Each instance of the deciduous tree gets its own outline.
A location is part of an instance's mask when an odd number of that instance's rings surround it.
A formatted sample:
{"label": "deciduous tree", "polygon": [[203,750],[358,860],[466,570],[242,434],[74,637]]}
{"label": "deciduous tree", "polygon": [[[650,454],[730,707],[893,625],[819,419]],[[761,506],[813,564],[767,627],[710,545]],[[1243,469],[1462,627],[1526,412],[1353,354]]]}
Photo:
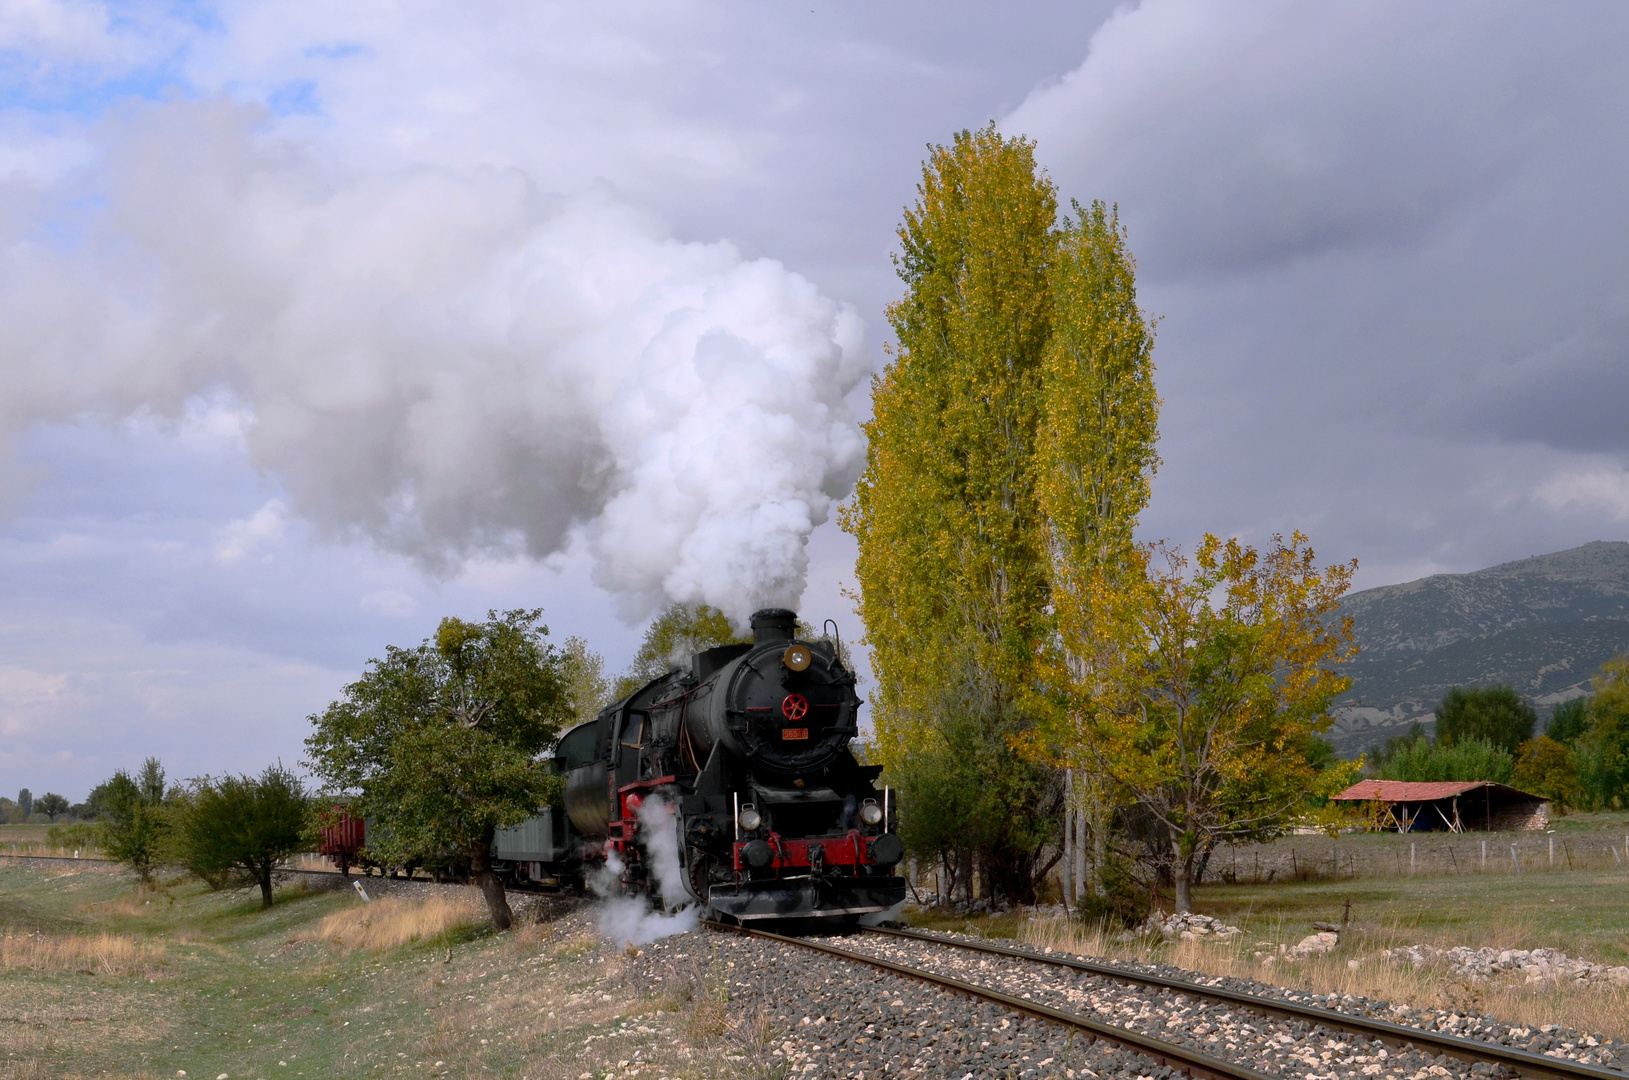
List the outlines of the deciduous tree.
{"label": "deciduous tree", "polygon": [[706,605],[678,603],[671,605],[659,614],[648,627],[628,671],[618,678],[612,692],[612,700],[619,700],[675,667],[685,665],[693,653],[717,646],[751,641],[738,635],[723,612]]}
{"label": "deciduous tree", "polygon": [[1501,747],[1514,756],[1519,752],[1520,745],[1533,737],[1536,715],[1532,705],[1511,686],[1499,685],[1488,687],[1452,687],[1435,710],[1436,720],[1435,734],[1438,742],[1448,746],[1472,738],[1481,738]]}
{"label": "deciduous tree", "polygon": [[1606,662],[1594,679],[1594,691],[1588,703],[1589,731],[1579,742],[1582,777],[1586,791],[1593,805],[1622,807],[1629,798],[1629,653]]}
{"label": "deciduous tree", "polygon": [[1545,728],[1545,734],[1556,741],[1569,746],[1576,744],[1588,731],[1589,721],[1587,710],[1587,697],[1578,697],[1559,703],[1555,708]]}
{"label": "deciduous tree", "polygon": [[349,813],[374,819],[368,846],[374,857],[394,862],[451,855],[466,860],[486,899],[495,929],[507,929],[513,922],[501,879],[491,870],[490,849],[497,829],[517,825],[556,796],[557,778],[537,760],[572,713],[558,652],[546,642],[541,610],[513,610],[478,623],[445,618],[434,637],[413,648],[392,647],[322,713],[311,717],[315,732],[306,740],[310,768],[336,792],[353,795]]}
{"label": "deciduous tree", "polygon": [[164,769],[156,757],[148,757],[135,777],[121,769],[104,785],[102,848],[108,856],[129,866],[145,882],[150,881],[154,866],[163,861],[172,828],[172,822],[167,803]]}
{"label": "deciduous tree", "polygon": [[1575,753],[1570,747],[1547,736],[1541,736],[1523,744],[1513,771],[1513,784],[1521,789],[1545,796],[1559,813],[1565,813],[1570,806],[1576,805],[1579,792],[1578,765]]}
{"label": "deciduous tree", "polygon": [[1277,537],[1266,551],[1206,535],[1190,564],[1179,553],[1160,547],[1142,549],[1138,557],[1147,570],[1099,588],[1092,619],[1098,635],[1113,646],[1101,648],[1092,697],[1080,700],[1086,723],[1079,740],[1080,768],[1099,778],[1114,796],[1156,819],[1171,850],[1178,911],[1191,910],[1190,889],[1196,859],[1221,837],[1270,834],[1312,796],[1340,790],[1357,768],[1320,769],[1309,759],[1310,739],[1329,727],[1328,704],[1351,683],[1333,669],[1355,652],[1350,618],[1333,617],[1340,597],[1349,585],[1356,563],[1318,568],[1306,538],[1297,532],[1287,544]]}
{"label": "deciduous tree", "polygon": [[239,870],[260,886],[263,908],[273,905],[272,876],[277,864],[310,846],[310,802],[298,777],[280,765],[269,766],[260,776],[228,776],[218,780],[206,778],[198,782],[179,804],[177,836],[178,850],[183,864],[213,885],[223,884],[228,874]]}
{"label": "deciduous tree", "polygon": [[[1077,768],[1105,664],[1115,663],[1116,636],[1098,624],[1100,595],[1123,587],[1125,574],[1140,575],[1142,565],[1133,554],[1133,528],[1148,500],[1155,467],[1159,401],[1153,384],[1153,323],[1137,305],[1133,261],[1116,214],[1099,202],[1086,209],[1075,203],[1075,217],[1065,224],[1052,277],[1052,334],[1045,353],[1042,383],[1044,413],[1035,462],[1036,483],[1042,514],[1053,629],[1040,656],[1037,703],[1044,730],[1031,744],[1049,763]],[[1107,862],[1112,807],[1100,780],[1086,770],[1074,785],[1076,807],[1086,815],[1092,881],[1097,889]]]}
{"label": "deciduous tree", "polygon": [[48,792],[35,802],[34,809],[47,815],[50,821],[54,824],[58,816],[68,812],[71,804],[63,795]]}
{"label": "deciduous tree", "polygon": [[612,700],[612,683],[605,674],[603,657],[592,650],[584,639],[574,636],[566,639],[560,651],[561,677],[575,724],[593,720],[601,709]]}
{"label": "deciduous tree", "polygon": [[[867,468],[841,521],[858,542],[859,599],[877,680],[873,701],[877,759],[900,776],[911,754],[950,747],[966,724],[975,725],[980,743],[1005,744],[1031,725],[1024,706],[1038,642],[1046,632],[1047,574],[1033,466],[1044,407],[1040,386],[1053,313],[1049,277],[1058,245],[1054,185],[1037,171],[1031,141],[1003,136],[991,126],[930,149],[914,206],[905,212],[896,267],[907,293],[887,311],[898,344],[892,361],[874,381]],[[1037,871],[1018,848],[980,852],[997,889],[1017,901],[1030,899]],[[1053,804],[1011,806],[1014,816],[1050,814],[1049,828],[1058,820]],[[1019,788],[1041,791],[1045,778],[1038,774]]]}

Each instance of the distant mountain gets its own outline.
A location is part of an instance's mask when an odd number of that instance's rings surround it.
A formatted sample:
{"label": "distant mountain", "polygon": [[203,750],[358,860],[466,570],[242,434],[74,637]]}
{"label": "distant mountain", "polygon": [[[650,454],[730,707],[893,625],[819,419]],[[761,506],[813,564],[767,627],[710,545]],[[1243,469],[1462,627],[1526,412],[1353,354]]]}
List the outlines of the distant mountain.
{"label": "distant mountain", "polygon": [[1367,590],[1348,597],[1341,610],[1351,616],[1362,652],[1344,671],[1355,680],[1350,693],[1336,704],[1337,721],[1326,737],[1350,757],[1419,721],[1431,728],[1433,708],[1450,687],[1509,684],[1534,701],[1542,723],[1555,704],[1588,692],[1590,679],[1604,661],[1629,650],[1629,542],[1594,542],[1575,549],[1508,563],[1467,574],[1437,575],[1412,582]]}

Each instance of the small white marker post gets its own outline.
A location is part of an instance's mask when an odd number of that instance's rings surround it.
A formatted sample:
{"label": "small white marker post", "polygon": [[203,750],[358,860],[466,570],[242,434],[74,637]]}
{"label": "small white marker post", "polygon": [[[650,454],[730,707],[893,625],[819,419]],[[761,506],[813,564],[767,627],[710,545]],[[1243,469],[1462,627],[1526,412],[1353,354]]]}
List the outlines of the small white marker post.
{"label": "small white marker post", "polygon": [[360,880],[353,880],[353,886],[357,894],[366,902],[371,902],[371,899],[362,884]]}

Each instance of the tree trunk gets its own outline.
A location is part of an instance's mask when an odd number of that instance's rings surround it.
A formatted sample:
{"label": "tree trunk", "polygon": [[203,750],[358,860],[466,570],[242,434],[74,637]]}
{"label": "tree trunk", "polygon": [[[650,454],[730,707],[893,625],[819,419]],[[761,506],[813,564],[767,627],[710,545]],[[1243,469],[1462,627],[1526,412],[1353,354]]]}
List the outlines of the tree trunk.
{"label": "tree trunk", "polygon": [[[1108,853],[1109,813],[1101,782],[1095,779],[1086,787],[1086,812],[1077,819],[1077,859],[1082,880],[1089,877],[1092,894],[1101,899],[1106,895],[1104,880]],[[1089,832],[1091,848],[1091,869],[1089,875],[1086,870],[1085,843]]]}
{"label": "tree trunk", "polygon": [[1192,911],[1191,902],[1191,867],[1193,853],[1190,845],[1186,845],[1182,836],[1172,836],[1172,845],[1174,863],[1172,876],[1175,894],[1174,909],[1176,913],[1188,913]]}
{"label": "tree trunk", "polygon": [[487,845],[483,844],[471,860],[472,873],[481,890],[488,908],[493,928],[498,931],[505,931],[513,925],[513,916],[506,899],[505,889],[501,878],[492,870]]}
{"label": "tree trunk", "polygon": [[1192,911],[1190,885],[1186,865],[1175,877],[1175,895],[1174,908],[1177,913],[1188,913]]}
{"label": "tree trunk", "polygon": [[272,869],[269,863],[258,868],[258,875],[261,892],[263,910],[273,906],[272,877]]}
{"label": "tree trunk", "polygon": [[1193,884],[1201,884],[1208,869],[1209,862],[1216,849],[1215,841],[1211,840],[1205,844],[1197,866],[1192,875]]}

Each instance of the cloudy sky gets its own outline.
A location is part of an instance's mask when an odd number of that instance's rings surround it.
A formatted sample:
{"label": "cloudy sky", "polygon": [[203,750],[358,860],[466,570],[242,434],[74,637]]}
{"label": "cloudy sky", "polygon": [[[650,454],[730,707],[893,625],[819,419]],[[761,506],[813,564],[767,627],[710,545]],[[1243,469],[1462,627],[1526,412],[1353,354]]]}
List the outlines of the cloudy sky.
{"label": "cloudy sky", "polygon": [[1030,137],[1064,197],[1119,203],[1158,330],[1164,462],[1142,533],[1188,544],[1205,529],[1255,539],[1301,527],[1326,559],[1359,558],[1361,587],[1478,567],[1629,533],[1629,383],[1621,369],[1628,333],[1629,9],[1616,5],[1219,3],[1070,4],[876,3],[100,3],[93,0],[0,0],[0,791],[56,789],[77,799],[115,768],[157,753],[178,777],[298,760],[306,720],[387,643],[415,643],[444,615],[541,605],[556,636],[582,635],[621,667],[654,605],[703,598],[738,612],[774,599],[860,634],[844,596],[852,550],[830,520],[861,465],[867,377],[883,360],[894,229],[927,145],[988,121]]}

